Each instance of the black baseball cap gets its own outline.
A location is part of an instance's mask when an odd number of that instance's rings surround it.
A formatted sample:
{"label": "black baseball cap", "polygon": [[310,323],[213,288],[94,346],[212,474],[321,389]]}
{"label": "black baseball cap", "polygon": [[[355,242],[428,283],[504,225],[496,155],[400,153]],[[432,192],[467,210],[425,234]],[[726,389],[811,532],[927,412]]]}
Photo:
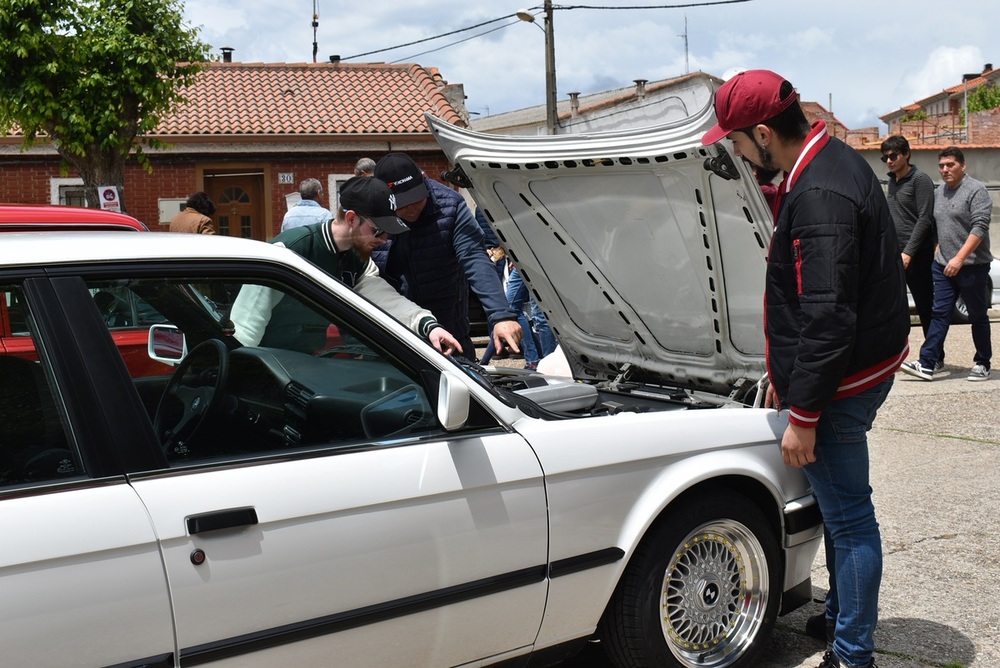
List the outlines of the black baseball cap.
{"label": "black baseball cap", "polygon": [[344,182],[339,191],[340,205],[345,211],[352,210],[364,217],[372,220],[376,227],[392,234],[397,234],[409,231],[409,227],[394,214],[396,209],[393,194],[385,183],[377,178],[364,176],[356,176]]}
{"label": "black baseball cap", "polygon": [[410,157],[404,153],[389,153],[377,162],[374,176],[386,183],[394,195],[397,209],[428,198],[428,192],[424,179],[422,171]]}

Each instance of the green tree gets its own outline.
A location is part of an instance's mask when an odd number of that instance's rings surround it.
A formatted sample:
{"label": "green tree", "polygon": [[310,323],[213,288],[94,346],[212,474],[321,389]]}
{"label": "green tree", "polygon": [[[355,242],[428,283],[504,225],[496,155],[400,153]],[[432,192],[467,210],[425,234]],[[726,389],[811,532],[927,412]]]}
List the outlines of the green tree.
{"label": "green tree", "polygon": [[912,113],[904,116],[900,120],[900,122],[904,122],[925,120],[929,117],[925,109],[919,109]]}
{"label": "green tree", "polygon": [[1000,87],[993,83],[987,83],[977,87],[968,93],[968,109],[969,113],[994,109],[1000,106]]}
{"label": "green tree", "polygon": [[145,137],[184,100],[182,92],[205,66],[210,47],[200,41],[197,29],[188,27],[182,19],[183,4],[177,0],[3,0],[0,4],[0,133],[19,132],[23,137],[22,151],[40,140],[51,141],[63,160],[64,172],[70,164],[78,170],[84,182],[89,206],[98,207],[97,185],[116,185],[124,207],[124,167],[132,153],[148,172],[152,168],[141,146],[158,147],[157,142]]}

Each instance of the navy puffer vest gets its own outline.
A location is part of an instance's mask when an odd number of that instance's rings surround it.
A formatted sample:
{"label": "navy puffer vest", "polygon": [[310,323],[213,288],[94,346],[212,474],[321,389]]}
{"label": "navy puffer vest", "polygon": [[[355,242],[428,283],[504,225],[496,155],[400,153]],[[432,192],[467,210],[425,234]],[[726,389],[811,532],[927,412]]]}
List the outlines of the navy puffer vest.
{"label": "navy puffer vest", "polygon": [[458,207],[465,204],[461,195],[431,179],[425,179],[429,193],[426,204],[417,221],[409,224],[411,231],[394,237],[389,247],[387,260],[376,255],[375,259],[384,273],[407,298],[432,312],[444,328],[461,338],[468,333],[468,285],[464,271],[454,250],[453,241]]}

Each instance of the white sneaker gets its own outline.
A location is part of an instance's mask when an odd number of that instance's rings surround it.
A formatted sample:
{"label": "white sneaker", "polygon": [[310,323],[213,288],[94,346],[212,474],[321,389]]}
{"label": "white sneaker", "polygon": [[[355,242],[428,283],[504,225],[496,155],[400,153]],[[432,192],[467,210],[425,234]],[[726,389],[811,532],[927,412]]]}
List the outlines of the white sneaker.
{"label": "white sneaker", "polygon": [[967,378],[968,381],[984,381],[990,379],[990,369],[981,364],[976,364],[971,370]]}
{"label": "white sneaker", "polygon": [[901,365],[900,370],[910,375],[929,381],[933,380],[933,370],[921,366],[919,360],[909,362],[905,362]]}

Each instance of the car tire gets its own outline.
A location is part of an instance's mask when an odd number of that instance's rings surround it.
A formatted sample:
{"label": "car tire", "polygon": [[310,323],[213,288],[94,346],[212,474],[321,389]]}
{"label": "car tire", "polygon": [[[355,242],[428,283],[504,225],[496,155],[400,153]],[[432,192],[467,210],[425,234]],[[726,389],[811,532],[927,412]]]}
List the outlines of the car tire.
{"label": "car tire", "polygon": [[[952,317],[951,324],[969,324],[969,320],[968,309],[963,298],[959,296],[954,307]],[[987,280],[987,308],[993,308],[992,302],[993,286],[992,278]]]}
{"label": "car tire", "polygon": [[953,310],[951,322],[953,324],[969,324],[968,310],[964,300],[960,297],[958,297]]}
{"label": "car tire", "polygon": [[731,668],[753,665],[774,625],[781,596],[781,559],[778,540],[762,512],[745,495],[723,490],[684,500],[659,521],[638,547],[604,615],[599,631],[606,654],[617,667],[654,666]]}

